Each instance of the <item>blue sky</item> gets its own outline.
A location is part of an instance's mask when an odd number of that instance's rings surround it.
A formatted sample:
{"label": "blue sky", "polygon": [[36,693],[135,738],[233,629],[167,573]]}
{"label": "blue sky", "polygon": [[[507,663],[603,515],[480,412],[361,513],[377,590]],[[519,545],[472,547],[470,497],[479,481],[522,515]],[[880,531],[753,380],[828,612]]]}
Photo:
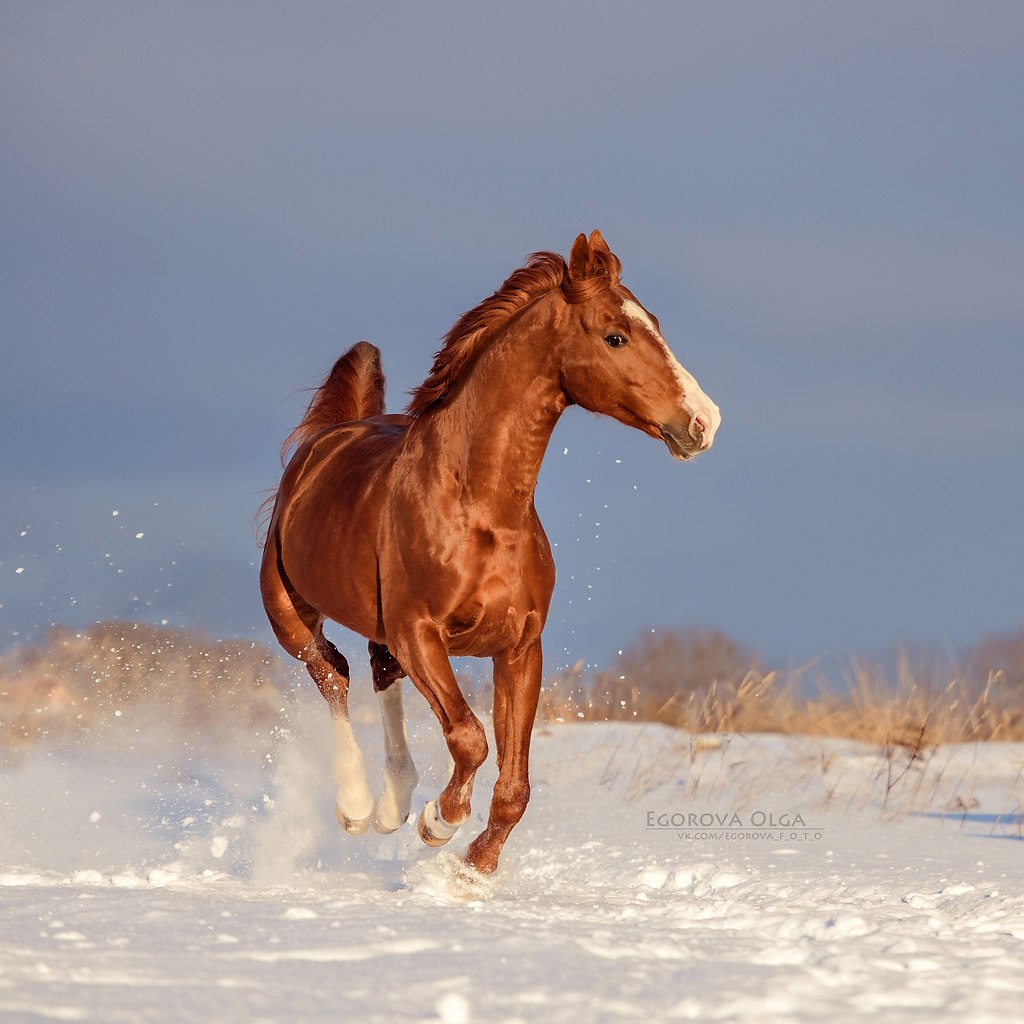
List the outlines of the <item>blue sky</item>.
{"label": "blue sky", "polygon": [[556,549],[559,579],[547,634],[548,666],[606,662],[646,628],[715,625],[776,660],[918,642],[960,648],[983,635],[1024,625],[1024,411],[1024,124],[1020,116],[1024,8],[1015,3],[549,3],[488,4],[14,3],[0,9],[0,327],[3,337],[0,545],[0,646],[37,637],[50,625],[126,616],[267,640],[256,584],[252,512],[280,472],[275,453],[333,358],[362,337],[382,347],[393,411],[426,373],[441,335],[535,249],[567,251],[575,234],[599,226],[623,262],[623,280],[660,319],[669,344],[721,407],[724,422],[712,453],[681,466],[656,441],[574,409],[562,418],[541,476],[537,503]]}

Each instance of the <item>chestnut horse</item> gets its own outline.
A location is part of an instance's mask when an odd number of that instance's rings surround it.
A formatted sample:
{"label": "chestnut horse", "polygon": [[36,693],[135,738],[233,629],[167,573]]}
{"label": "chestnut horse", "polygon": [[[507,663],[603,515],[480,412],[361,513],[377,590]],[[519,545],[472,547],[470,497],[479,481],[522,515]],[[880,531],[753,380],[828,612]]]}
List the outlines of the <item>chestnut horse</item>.
{"label": "chestnut horse", "polygon": [[[499,770],[486,827],[469,845],[466,861],[488,874],[529,802],[528,755],[542,677],[541,637],[556,577],[551,551],[533,502],[539,469],[556,421],[570,404],[608,415],[663,441],[674,458],[687,459],[710,447],[720,422],[719,410],[671,353],[653,317],[619,281],[620,263],[598,231],[577,237],[568,262],[554,253],[535,253],[495,294],[461,317],[446,337],[427,379],[415,390],[405,415],[384,415],[384,383],[378,349],[361,341],[337,361],[282,451],[295,447],[276,495],[261,567],[261,590],[268,618],[284,650],[304,662],[329,706],[335,725],[338,822],[350,833],[394,831],[407,820],[417,776],[407,746],[399,679],[408,674],[440,722],[454,765],[449,784],[421,811],[418,834],[431,847],[447,843],[469,816],[474,776],[489,750],[483,727],[463,696],[449,662],[450,654],[493,659],[493,722]],[[367,638],[374,686],[380,700],[387,753],[383,792],[373,799],[348,716],[349,665],[321,629],[328,618]]]}

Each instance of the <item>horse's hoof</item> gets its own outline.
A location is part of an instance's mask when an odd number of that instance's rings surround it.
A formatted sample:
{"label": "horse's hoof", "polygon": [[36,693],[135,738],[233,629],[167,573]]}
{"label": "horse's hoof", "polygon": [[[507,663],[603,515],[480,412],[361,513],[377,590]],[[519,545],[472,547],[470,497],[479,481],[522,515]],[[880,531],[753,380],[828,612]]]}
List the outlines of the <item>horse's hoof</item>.
{"label": "horse's hoof", "polygon": [[496,870],[498,863],[498,858],[497,854],[489,854],[485,856],[477,854],[475,857],[471,847],[464,859],[466,866],[483,877],[492,874]]}
{"label": "horse's hoof", "polygon": [[421,839],[426,845],[437,848],[444,845],[454,836],[458,829],[459,825],[451,825],[443,820],[437,810],[435,801],[429,801],[425,806],[418,820],[418,832]]}
{"label": "horse's hoof", "polygon": [[346,832],[352,835],[360,835],[365,833],[369,828],[371,823],[372,815],[361,819],[352,819],[343,814],[340,808],[336,806],[336,816],[339,823]]}
{"label": "horse's hoof", "polygon": [[421,816],[418,823],[418,833],[422,841],[427,845],[431,847],[440,847],[445,845],[449,841],[451,837],[438,837],[429,832],[422,815]]}
{"label": "horse's hoof", "polygon": [[381,794],[375,801],[372,814],[374,831],[382,835],[392,834],[404,825],[411,818],[408,809],[403,816],[395,802],[389,799],[386,794]]}
{"label": "horse's hoof", "polygon": [[398,825],[391,827],[384,825],[380,818],[375,817],[373,821],[373,827],[376,832],[382,835],[387,835],[395,832],[408,821],[410,815],[406,815]]}

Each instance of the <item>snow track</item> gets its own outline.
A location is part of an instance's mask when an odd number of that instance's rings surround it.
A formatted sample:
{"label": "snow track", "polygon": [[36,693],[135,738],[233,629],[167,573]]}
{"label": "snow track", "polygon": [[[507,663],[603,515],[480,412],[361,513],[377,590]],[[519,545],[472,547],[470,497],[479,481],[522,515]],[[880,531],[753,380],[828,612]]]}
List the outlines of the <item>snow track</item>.
{"label": "snow track", "polygon": [[[621,725],[539,728],[535,740],[533,802],[493,878],[479,878],[450,852],[422,848],[411,824],[392,836],[346,837],[332,823],[328,728],[315,715],[301,718],[285,746],[207,757],[144,743],[131,753],[72,751],[34,756],[0,776],[0,1020],[175,1021],[627,1021],[1003,1021],[1016,1018],[1024,992],[1024,846],[1020,843],[1022,745],[941,750],[891,783],[903,766],[861,745],[804,738],[740,737],[698,742],[667,729]],[[447,769],[435,732],[425,720],[411,730],[423,777],[416,804],[433,795]],[[473,816],[483,816],[493,771],[481,779]],[[463,851],[472,831],[452,842],[454,854]],[[754,827],[763,818],[787,827]]]}

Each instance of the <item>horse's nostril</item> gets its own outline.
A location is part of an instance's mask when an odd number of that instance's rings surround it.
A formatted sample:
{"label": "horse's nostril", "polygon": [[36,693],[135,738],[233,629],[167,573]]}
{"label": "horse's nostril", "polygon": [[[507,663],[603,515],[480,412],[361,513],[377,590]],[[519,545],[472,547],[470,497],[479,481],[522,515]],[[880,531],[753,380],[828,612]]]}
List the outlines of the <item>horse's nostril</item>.
{"label": "horse's nostril", "polygon": [[695,439],[700,440],[706,434],[708,425],[706,419],[700,415],[694,415],[692,422],[692,428]]}

